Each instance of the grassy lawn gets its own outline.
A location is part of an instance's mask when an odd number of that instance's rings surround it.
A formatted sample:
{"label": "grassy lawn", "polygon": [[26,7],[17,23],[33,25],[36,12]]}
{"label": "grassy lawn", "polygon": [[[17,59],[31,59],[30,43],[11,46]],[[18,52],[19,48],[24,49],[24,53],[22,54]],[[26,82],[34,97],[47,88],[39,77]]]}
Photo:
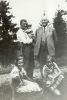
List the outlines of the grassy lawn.
{"label": "grassy lawn", "polygon": [[56,53],[56,59],[59,66],[67,66],[67,37],[66,35],[66,39],[61,41],[61,42]]}
{"label": "grassy lawn", "polygon": [[[65,77],[62,82],[58,88],[61,92],[62,95],[60,96],[55,95],[52,91],[51,92],[49,88],[46,89],[45,87],[43,94],[41,93],[36,93],[22,94],[16,94],[16,100],[67,100],[67,73],[63,75],[65,76],[63,77]],[[0,89],[0,100],[11,100],[11,90],[9,86],[10,85],[5,85],[5,84],[1,86]],[[2,78],[2,79],[6,77],[9,77],[5,74]]]}
{"label": "grassy lawn", "polygon": [[[58,97],[52,93],[49,89],[45,90],[44,94],[39,96],[38,94],[37,97],[34,93],[34,95],[28,95],[30,96],[26,95],[28,96],[25,95],[25,99],[24,97],[20,97],[23,98],[20,100],[24,99],[22,100],[66,100],[67,96],[67,74],[65,74],[65,76],[64,80],[60,86],[59,89],[61,90],[62,94],[62,96],[60,97]],[[56,60],[57,64],[61,67],[67,66],[67,38],[64,42],[63,40],[62,42],[58,48],[56,54]],[[0,100],[10,100],[11,98],[11,91],[9,86],[7,85],[8,86],[2,85],[4,86],[0,87]],[[3,68],[2,66],[0,69],[0,75],[1,73],[0,78],[0,82],[3,82],[6,78],[4,77],[10,78],[8,76],[10,75],[6,73],[9,73],[11,71],[12,67],[8,67],[10,66],[6,67]],[[37,64],[36,66],[38,66]]]}

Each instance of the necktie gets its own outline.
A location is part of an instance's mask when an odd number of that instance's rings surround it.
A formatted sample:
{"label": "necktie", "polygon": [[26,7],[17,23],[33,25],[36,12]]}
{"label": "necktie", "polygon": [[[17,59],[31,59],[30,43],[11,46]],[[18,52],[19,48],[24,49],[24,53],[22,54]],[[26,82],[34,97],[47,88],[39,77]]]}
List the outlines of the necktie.
{"label": "necktie", "polygon": [[42,37],[42,42],[45,43],[45,28],[43,26]]}

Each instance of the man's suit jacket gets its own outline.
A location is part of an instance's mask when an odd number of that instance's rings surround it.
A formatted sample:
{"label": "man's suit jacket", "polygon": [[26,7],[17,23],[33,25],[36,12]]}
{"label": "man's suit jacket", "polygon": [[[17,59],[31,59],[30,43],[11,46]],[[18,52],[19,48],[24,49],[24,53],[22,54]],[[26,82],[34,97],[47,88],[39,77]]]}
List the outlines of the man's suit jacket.
{"label": "man's suit jacket", "polygon": [[40,48],[41,45],[44,44],[44,47],[47,42],[47,47],[49,55],[54,56],[55,56],[55,47],[54,43],[57,41],[57,37],[56,32],[53,26],[54,25],[49,23],[45,28],[45,32],[43,31],[43,27],[39,27],[36,31],[36,43],[34,47],[34,55],[37,56],[38,56]]}
{"label": "man's suit jacket", "polygon": [[42,42],[42,38],[44,38],[43,40],[45,41],[45,36],[43,31],[43,27],[39,27],[36,31],[35,35],[36,39],[36,42],[34,46],[34,56],[38,56],[40,48]]}

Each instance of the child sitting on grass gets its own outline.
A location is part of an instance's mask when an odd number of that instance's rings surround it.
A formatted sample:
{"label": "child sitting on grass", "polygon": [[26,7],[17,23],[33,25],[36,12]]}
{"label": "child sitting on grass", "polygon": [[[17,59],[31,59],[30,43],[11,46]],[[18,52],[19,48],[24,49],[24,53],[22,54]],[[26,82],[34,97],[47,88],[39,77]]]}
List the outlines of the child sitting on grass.
{"label": "child sitting on grass", "polygon": [[59,90],[58,91],[57,87],[61,82],[64,77],[63,76],[62,72],[59,68],[57,64],[55,63],[50,55],[47,56],[47,61],[43,68],[43,73],[44,81],[47,87],[51,87],[50,88],[55,94],[60,95],[61,94]]}
{"label": "child sitting on grass", "polygon": [[41,91],[41,89],[38,84],[28,77],[23,65],[24,65],[23,58],[24,57],[18,57],[20,58],[16,59],[16,63],[13,68],[10,74],[11,76],[13,87],[14,87],[16,92],[21,93],[30,92],[37,91]]}

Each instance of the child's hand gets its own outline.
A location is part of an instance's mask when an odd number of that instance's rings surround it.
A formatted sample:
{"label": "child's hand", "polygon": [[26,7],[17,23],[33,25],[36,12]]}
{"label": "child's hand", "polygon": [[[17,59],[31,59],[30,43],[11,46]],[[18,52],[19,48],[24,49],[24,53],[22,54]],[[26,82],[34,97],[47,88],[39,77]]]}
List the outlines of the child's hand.
{"label": "child's hand", "polygon": [[48,76],[51,81],[52,84],[54,81],[54,79],[52,75],[48,75]]}
{"label": "child's hand", "polygon": [[24,69],[23,67],[21,73],[26,76],[27,74],[25,70]]}

